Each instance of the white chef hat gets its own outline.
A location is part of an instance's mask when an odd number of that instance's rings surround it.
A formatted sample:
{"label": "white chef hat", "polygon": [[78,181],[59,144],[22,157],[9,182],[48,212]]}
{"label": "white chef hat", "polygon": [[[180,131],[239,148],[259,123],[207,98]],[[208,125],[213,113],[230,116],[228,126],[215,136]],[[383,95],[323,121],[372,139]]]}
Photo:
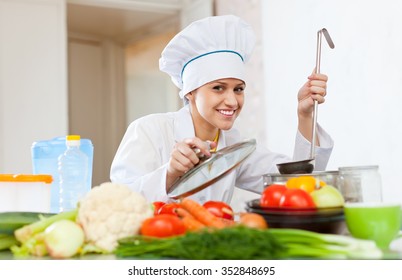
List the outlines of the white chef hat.
{"label": "white chef hat", "polygon": [[245,74],[244,63],[248,60],[254,46],[255,40],[254,33],[250,25],[238,17],[231,15],[215,16],[205,18],[192,23],[176,35],[168,44],[162,52],[159,62],[159,66],[160,70],[170,75],[173,82],[177,87],[181,89],[180,96],[182,98],[188,93],[207,83],[218,79],[227,78],[236,78],[245,81]]}

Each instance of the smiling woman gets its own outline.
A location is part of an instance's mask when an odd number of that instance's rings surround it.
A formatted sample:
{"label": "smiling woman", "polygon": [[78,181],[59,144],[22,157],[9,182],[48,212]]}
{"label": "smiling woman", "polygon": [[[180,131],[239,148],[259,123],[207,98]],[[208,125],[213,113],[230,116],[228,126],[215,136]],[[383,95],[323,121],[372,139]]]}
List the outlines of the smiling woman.
{"label": "smiling woman", "polygon": [[[199,163],[200,159],[194,150],[198,150],[204,155],[209,157],[213,148],[219,150],[245,140],[233,126],[242,110],[246,96],[245,89],[248,82],[245,71],[245,65],[249,60],[254,47],[255,35],[250,25],[241,18],[231,15],[209,17],[193,22],[176,35],[163,50],[159,62],[159,69],[170,76],[174,84],[180,89],[179,95],[186,105],[177,112],[153,114],[137,119],[129,126],[116,154],[111,167],[111,181],[126,184],[152,201],[169,201],[168,193],[179,179]],[[192,195],[192,198],[202,204],[208,200],[231,201],[235,186],[258,193],[262,191],[262,175],[276,169],[276,163],[290,159],[286,156],[259,147],[248,158],[220,180]],[[323,102],[321,95],[325,94],[327,76],[320,74],[311,74],[299,92],[299,101],[298,113],[302,129],[307,121],[311,124],[312,100]],[[324,168],[332,148],[332,140],[321,128],[318,133],[320,146],[317,150],[317,169]],[[309,151],[310,143],[303,135],[307,132],[301,129],[297,136],[295,149],[300,157],[305,158]]]}

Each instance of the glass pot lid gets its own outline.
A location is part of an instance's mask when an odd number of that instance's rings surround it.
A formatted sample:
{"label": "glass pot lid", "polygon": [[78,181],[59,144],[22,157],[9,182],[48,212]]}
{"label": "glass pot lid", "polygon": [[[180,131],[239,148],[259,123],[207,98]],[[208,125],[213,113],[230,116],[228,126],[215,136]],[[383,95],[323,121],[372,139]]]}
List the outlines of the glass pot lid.
{"label": "glass pot lid", "polygon": [[200,163],[177,180],[168,192],[168,196],[173,199],[179,199],[193,194],[198,192],[216,182],[237,166],[251,154],[256,148],[256,139],[251,139],[228,146],[211,154],[211,156],[205,160],[201,160]]}

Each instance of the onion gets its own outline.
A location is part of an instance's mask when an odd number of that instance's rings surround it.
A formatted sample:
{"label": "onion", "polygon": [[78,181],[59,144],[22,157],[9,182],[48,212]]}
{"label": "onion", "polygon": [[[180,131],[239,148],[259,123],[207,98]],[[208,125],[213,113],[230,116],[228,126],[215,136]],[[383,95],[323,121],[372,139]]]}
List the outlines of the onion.
{"label": "onion", "polygon": [[240,213],[240,224],[250,228],[265,229],[269,228],[268,227],[268,225],[263,216],[259,214],[255,213]]}
{"label": "onion", "polygon": [[47,250],[50,256],[56,258],[66,258],[74,256],[78,251],[84,243],[85,238],[84,233],[82,229],[79,225],[72,221],[68,220],[62,220],[55,222],[45,229],[45,236],[44,240],[46,245]]}

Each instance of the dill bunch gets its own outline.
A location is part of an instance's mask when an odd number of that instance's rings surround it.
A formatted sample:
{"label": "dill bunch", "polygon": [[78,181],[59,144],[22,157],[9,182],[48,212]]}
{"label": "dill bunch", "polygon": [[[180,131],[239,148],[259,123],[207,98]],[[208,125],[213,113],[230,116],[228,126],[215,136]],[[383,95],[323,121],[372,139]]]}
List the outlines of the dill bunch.
{"label": "dill bunch", "polygon": [[281,244],[269,231],[249,228],[240,226],[226,228],[219,230],[205,230],[198,232],[191,232],[184,235],[168,238],[151,238],[143,236],[137,236],[121,239],[115,253],[118,257],[135,257],[158,258],[170,258],[200,260],[227,260],[234,259],[238,260],[261,259],[275,259],[285,249]]}

